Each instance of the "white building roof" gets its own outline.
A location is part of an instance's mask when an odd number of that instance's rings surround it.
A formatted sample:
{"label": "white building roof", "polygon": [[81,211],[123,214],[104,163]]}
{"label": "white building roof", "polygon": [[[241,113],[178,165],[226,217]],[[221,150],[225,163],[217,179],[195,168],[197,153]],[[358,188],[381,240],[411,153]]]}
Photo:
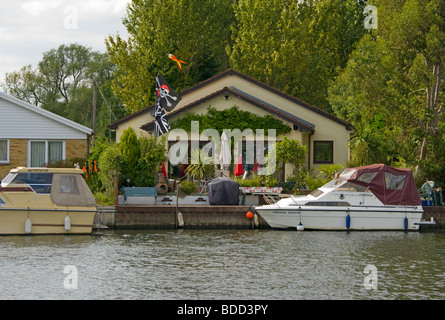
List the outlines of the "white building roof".
{"label": "white building roof", "polygon": [[86,139],[86,135],[92,134],[92,129],[84,126],[46,110],[23,101],[0,91],[0,138],[31,139]]}

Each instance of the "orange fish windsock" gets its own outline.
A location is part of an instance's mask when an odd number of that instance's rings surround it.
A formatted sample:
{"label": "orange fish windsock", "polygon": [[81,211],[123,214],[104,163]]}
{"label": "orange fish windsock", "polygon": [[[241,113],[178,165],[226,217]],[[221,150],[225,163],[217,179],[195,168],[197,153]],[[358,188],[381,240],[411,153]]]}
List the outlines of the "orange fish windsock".
{"label": "orange fish windsock", "polygon": [[176,58],[173,54],[169,54],[168,56],[171,60],[175,61],[180,69],[182,70],[182,68],[181,63],[185,63],[183,64],[187,63],[183,61]]}

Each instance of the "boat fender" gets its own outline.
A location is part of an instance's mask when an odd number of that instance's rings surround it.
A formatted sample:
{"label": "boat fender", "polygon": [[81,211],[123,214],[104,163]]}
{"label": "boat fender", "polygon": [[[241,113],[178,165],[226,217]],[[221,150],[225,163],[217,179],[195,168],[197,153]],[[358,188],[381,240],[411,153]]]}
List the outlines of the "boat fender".
{"label": "boat fender", "polygon": [[178,225],[179,227],[183,227],[184,225],[184,221],[183,216],[181,212],[178,212],[177,218],[178,220]]}
{"label": "boat fender", "polygon": [[300,222],[297,226],[297,231],[303,231],[304,229],[304,227],[302,223]]}
{"label": "boat fender", "polygon": [[32,223],[29,217],[28,217],[25,222],[25,233],[29,233],[27,234],[31,233],[32,227]]}
{"label": "boat fender", "polygon": [[404,219],[404,229],[407,230],[408,228],[408,219],[406,216]]}
{"label": "boat fender", "polygon": [[346,216],[346,228],[349,230],[351,223],[351,218],[349,214]]}
{"label": "boat fender", "polygon": [[65,219],[64,227],[66,231],[70,231],[71,227],[71,221],[69,215],[67,215]]}
{"label": "boat fender", "polygon": [[259,227],[259,219],[257,214],[254,214],[254,223],[255,227]]}

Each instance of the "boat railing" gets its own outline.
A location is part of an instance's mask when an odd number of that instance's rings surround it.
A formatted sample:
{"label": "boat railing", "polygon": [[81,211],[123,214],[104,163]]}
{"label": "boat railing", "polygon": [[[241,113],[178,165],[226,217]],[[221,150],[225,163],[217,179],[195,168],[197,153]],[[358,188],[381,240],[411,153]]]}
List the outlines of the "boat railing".
{"label": "boat railing", "polygon": [[291,197],[291,195],[287,194],[268,193],[267,193],[265,193],[264,195],[263,193],[263,198],[267,204],[276,204],[280,199]]}

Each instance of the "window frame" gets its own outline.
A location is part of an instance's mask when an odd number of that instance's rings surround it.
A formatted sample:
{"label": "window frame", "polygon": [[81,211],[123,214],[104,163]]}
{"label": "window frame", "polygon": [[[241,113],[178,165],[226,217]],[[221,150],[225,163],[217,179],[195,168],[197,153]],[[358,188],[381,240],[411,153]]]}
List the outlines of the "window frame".
{"label": "window frame", "polygon": [[62,159],[59,159],[62,161],[66,159],[66,141],[64,140],[54,140],[48,139],[50,140],[38,139],[30,139],[29,141],[28,139],[28,144],[27,149],[28,147],[27,154],[27,166],[31,168],[31,160],[32,156],[31,145],[34,142],[44,142],[45,144],[45,160],[44,164],[47,164],[49,160],[49,143],[52,142],[58,142],[62,143]]}
{"label": "window frame", "polygon": [[[313,163],[316,164],[333,164],[334,162],[334,141],[332,140],[314,140],[313,143]],[[318,148],[320,144],[326,144],[330,145],[331,149],[330,159],[328,160],[317,160],[316,156],[317,154],[317,146]]]}
{"label": "window frame", "polygon": [[0,159],[0,164],[9,164],[10,162],[10,140],[8,139],[0,139],[0,141],[6,141],[6,160],[4,160]]}

